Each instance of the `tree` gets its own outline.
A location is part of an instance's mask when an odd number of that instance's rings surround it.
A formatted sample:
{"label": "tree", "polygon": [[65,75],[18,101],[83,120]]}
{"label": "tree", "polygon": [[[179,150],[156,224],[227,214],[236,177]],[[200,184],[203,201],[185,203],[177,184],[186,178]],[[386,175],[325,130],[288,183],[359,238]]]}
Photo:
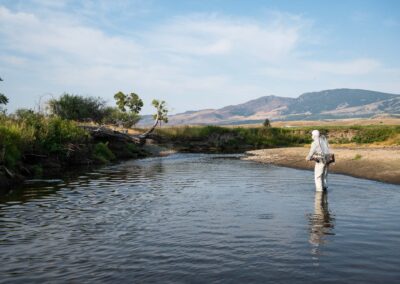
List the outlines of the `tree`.
{"label": "tree", "polygon": [[140,116],[137,114],[133,112],[122,112],[119,108],[113,107],[108,107],[106,110],[106,115],[103,120],[103,123],[107,124],[111,124],[117,126],[122,126],[128,128],[132,127],[134,125],[140,120]]}
{"label": "tree", "polygon": [[[1,105],[6,105],[9,101],[9,100],[4,94],[0,93],[0,111],[4,111],[3,110]],[[0,77],[0,81],[3,81],[2,77],[1,79]]]}
{"label": "tree", "polygon": [[134,126],[140,119],[139,114],[143,106],[143,102],[137,94],[131,93],[127,95],[120,91],[114,95],[116,102],[117,108],[111,111],[109,118],[112,122],[112,124],[117,125],[121,125],[128,128]]}
{"label": "tree", "polygon": [[161,127],[161,121],[168,123],[168,110],[166,106],[166,102],[164,101],[160,101],[155,99],[152,101],[152,105],[156,108],[156,112],[153,116],[153,117],[155,120],[154,124],[153,125],[147,132],[142,135],[142,138],[146,138],[148,135],[152,133],[158,124],[159,122]]}
{"label": "tree", "polygon": [[120,91],[114,95],[115,100],[118,107],[122,112],[126,112],[128,108],[128,110],[134,113],[139,114],[140,111],[143,106],[143,102],[138,95],[134,93],[130,93],[129,95],[125,95],[124,93]]}
{"label": "tree", "polygon": [[4,94],[0,93],[0,104],[6,105],[9,101],[9,100]]}
{"label": "tree", "polygon": [[271,124],[269,119],[268,118],[264,120],[266,121],[263,122],[263,126],[267,128],[271,127]]}
{"label": "tree", "polygon": [[160,127],[162,121],[166,123],[168,123],[168,119],[167,114],[168,116],[168,110],[166,107],[166,102],[164,101],[160,101],[155,99],[152,101],[152,105],[156,108],[157,113],[153,115],[153,118],[157,121],[155,122],[160,122]]}
{"label": "tree", "polygon": [[94,97],[85,97],[77,95],[72,95],[65,93],[58,99],[52,99],[48,101],[48,105],[50,109],[50,113],[58,116],[65,119],[80,121],[92,120],[93,121],[98,122],[102,121],[105,115],[106,103],[103,99]]}
{"label": "tree", "polygon": [[27,119],[35,115],[35,113],[32,109],[20,108],[21,109],[17,109],[14,113],[14,116],[16,119],[23,120]]}

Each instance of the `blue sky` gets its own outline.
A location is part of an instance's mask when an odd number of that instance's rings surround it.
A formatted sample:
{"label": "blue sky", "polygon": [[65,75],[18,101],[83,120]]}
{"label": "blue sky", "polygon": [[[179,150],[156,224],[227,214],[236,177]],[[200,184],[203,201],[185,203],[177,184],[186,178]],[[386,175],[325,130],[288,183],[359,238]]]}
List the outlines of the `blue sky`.
{"label": "blue sky", "polygon": [[296,97],[304,92],[335,88],[360,88],[400,94],[400,1],[295,1],[193,0],[171,1],[159,0],[105,1],[33,0],[19,1],[0,0],[0,75],[4,80],[0,85],[0,91],[10,97],[9,112],[21,107],[33,108],[51,97],[56,97],[65,92],[83,95],[104,97],[112,106],[114,92],[137,92],[145,102],[144,114],[151,112],[150,102],[154,98],[165,99],[173,113],[206,108],[217,108],[272,94],[281,96]]}

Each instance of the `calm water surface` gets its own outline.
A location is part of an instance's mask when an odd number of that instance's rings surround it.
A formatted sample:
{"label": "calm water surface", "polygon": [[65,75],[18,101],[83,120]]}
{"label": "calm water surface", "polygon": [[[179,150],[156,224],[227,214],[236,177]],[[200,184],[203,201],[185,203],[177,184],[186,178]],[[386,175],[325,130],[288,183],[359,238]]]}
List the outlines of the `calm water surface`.
{"label": "calm water surface", "polygon": [[261,283],[269,282],[300,283],[340,282],[353,283],[400,283],[400,186],[386,184],[339,175],[330,175],[330,186],[328,195],[314,194],[313,172],[277,167],[239,160],[237,156],[178,154],[169,157],[130,161],[98,170],[67,181],[54,180],[42,185],[34,183],[22,191],[0,199],[0,283],[86,282],[173,283]]}

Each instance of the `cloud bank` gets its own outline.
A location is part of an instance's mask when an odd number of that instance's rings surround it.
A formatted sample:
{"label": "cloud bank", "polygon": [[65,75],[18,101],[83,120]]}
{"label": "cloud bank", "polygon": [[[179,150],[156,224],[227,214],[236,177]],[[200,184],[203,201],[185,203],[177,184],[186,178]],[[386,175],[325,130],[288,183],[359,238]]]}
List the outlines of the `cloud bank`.
{"label": "cloud bank", "polygon": [[[105,97],[111,102],[113,94],[120,90],[127,92],[134,91],[140,94],[149,105],[152,98],[161,98],[166,100],[176,113],[191,109],[219,107],[274,93],[278,95],[296,96],[305,91],[337,87],[352,87],[378,89],[382,91],[400,91],[400,84],[391,79],[400,74],[397,68],[389,70],[378,60],[370,57],[348,58],[337,60],[317,60],[307,51],[321,47],[310,38],[315,31],[313,22],[301,16],[277,12],[267,13],[263,19],[256,20],[214,13],[197,13],[175,16],[144,28],[128,27],[118,33],[90,24],[80,15],[73,15],[63,12],[51,13],[53,6],[48,5],[40,12],[14,10],[0,5],[0,72],[5,81],[2,87],[11,99],[11,110],[20,107],[33,107],[41,95],[49,93],[56,95],[66,92]],[[368,80],[373,75],[375,81]],[[149,112],[150,106],[143,110]],[[57,8],[65,7],[60,3]]]}

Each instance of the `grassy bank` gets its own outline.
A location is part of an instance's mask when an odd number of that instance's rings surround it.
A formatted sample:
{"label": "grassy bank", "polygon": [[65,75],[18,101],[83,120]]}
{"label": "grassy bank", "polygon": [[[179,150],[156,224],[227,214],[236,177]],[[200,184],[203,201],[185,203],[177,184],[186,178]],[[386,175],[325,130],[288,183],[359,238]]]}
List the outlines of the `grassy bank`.
{"label": "grassy bank", "polygon": [[84,144],[89,141],[89,134],[84,130],[78,127],[75,122],[59,119],[61,118],[46,118],[42,116],[32,114],[32,115],[17,119],[4,116],[0,118],[0,163],[11,169],[15,168],[19,162],[23,159],[24,155],[52,155],[58,159],[62,160],[68,157],[73,150],[73,146]]}
{"label": "grassy bank", "polygon": [[206,126],[188,126],[184,127],[174,127],[158,129],[154,132],[160,143],[171,144],[181,150],[194,151],[240,151],[255,148],[265,148],[291,146],[304,144],[310,142],[308,135],[282,128],[254,128]]}
{"label": "grassy bank", "polygon": [[106,163],[117,159],[126,158],[133,158],[145,155],[142,149],[133,143],[129,143],[124,141],[105,139],[95,139],[85,130],[80,127],[76,122],[55,117],[46,117],[42,115],[33,113],[27,113],[22,117],[0,116],[0,187],[5,187],[14,180],[18,180],[18,176],[38,177],[55,173],[61,173],[63,169],[73,166]]}
{"label": "grassy bank", "polygon": [[156,130],[154,139],[164,144],[170,144],[181,150],[192,151],[239,151],[252,149],[299,146],[310,143],[311,139],[310,134],[313,129],[318,129],[324,134],[328,136],[331,144],[347,144],[351,143],[367,145],[377,143],[388,145],[400,145],[400,126],[392,125],[372,125],[370,126],[337,126],[282,128],[283,127],[229,127],[207,126],[192,126],[166,127]]}

